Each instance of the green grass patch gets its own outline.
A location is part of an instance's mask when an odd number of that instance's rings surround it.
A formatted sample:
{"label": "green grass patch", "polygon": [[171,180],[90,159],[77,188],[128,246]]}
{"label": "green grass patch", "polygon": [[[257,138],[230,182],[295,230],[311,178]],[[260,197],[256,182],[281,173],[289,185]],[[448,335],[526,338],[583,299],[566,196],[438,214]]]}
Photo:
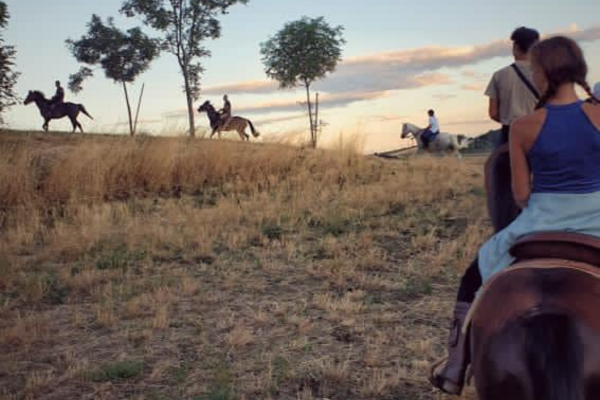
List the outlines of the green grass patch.
{"label": "green grass patch", "polygon": [[143,368],[143,363],[139,361],[120,361],[106,364],[95,370],[88,372],[85,377],[87,380],[100,383],[101,382],[118,382],[133,379],[138,377],[141,375]]}

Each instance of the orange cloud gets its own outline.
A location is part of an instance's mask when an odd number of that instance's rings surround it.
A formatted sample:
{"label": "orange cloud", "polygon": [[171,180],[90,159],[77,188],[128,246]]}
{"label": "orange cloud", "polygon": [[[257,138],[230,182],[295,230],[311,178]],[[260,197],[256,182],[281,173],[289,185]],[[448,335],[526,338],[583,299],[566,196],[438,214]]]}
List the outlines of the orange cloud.
{"label": "orange cloud", "polygon": [[434,94],[433,97],[443,102],[457,97],[457,95],[455,94],[441,93],[437,93],[439,94]]}
{"label": "orange cloud", "polygon": [[[451,75],[437,71],[443,68],[455,68],[464,67],[492,58],[510,55],[510,40],[496,40],[481,45],[448,47],[432,46],[414,49],[385,52],[349,58],[340,63],[336,71],[323,80],[316,82],[312,89],[323,93],[321,97],[321,107],[326,108],[343,107],[356,102],[372,100],[386,96],[388,92],[431,86],[440,86],[453,83]],[[269,80],[240,82],[232,84],[209,87],[203,90],[203,94],[211,95],[232,94],[270,94],[278,91],[278,83]],[[304,109],[303,103],[293,100],[285,100],[241,105],[235,104],[234,113],[256,113],[300,111]],[[580,41],[591,41],[600,39],[600,26],[583,30],[573,25],[564,33]],[[476,81],[462,85],[462,90],[484,91],[484,84],[480,82],[488,79],[486,75],[467,69],[461,72],[465,78],[472,78]],[[168,118],[173,117],[178,118],[185,115],[185,110],[177,110],[163,115]],[[454,95],[445,94],[433,95],[440,100],[447,100]]]}
{"label": "orange cloud", "polygon": [[425,73],[412,77],[411,81],[415,84],[416,87],[436,86],[440,85],[444,85],[453,83],[452,77],[448,74],[442,73]]}
{"label": "orange cloud", "polygon": [[485,89],[485,85],[483,84],[474,83],[472,84],[465,84],[461,86],[461,88],[462,90],[471,91],[483,92]]}
{"label": "orange cloud", "polygon": [[[442,68],[457,68],[497,57],[510,56],[510,40],[497,40],[480,45],[451,47],[433,46],[414,49],[391,51],[349,58],[341,62],[336,71],[331,74],[324,80],[315,83],[315,88],[321,91],[332,93],[353,92],[373,92],[399,90],[419,87],[430,83],[422,81],[421,75],[434,72]],[[245,82],[228,85],[207,88],[204,92],[209,94],[226,93],[244,93],[263,94],[275,92],[278,86],[275,82],[266,80]],[[600,39],[600,26],[583,30],[573,24],[568,30],[556,33],[566,34],[575,39],[583,42],[596,40]],[[468,70],[463,72],[464,76],[484,79],[483,75]],[[443,80],[440,84],[446,84]]]}
{"label": "orange cloud", "polygon": [[203,90],[203,94],[214,95],[218,94],[239,93],[260,94],[271,93],[277,90],[278,86],[276,82],[264,80],[266,81],[251,81],[219,86],[208,87]]}

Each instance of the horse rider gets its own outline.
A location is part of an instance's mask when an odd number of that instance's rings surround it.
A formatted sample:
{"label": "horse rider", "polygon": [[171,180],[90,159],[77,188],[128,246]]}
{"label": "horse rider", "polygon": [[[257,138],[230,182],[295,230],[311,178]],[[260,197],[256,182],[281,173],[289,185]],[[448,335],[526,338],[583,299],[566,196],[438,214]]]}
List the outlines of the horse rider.
{"label": "horse rider", "polygon": [[49,112],[51,113],[54,107],[57,105],[64,103],[64,101],[65,93],[63,88],[61,85],[60,81],[56,80],[55,83],[56,91],[54,95],[49,101]]}
{"label": "horse rider", "polygon": [[436,137],[439,133],[439,124],[435,115],[434,110],[430,109],[428,112],[429,122],[427,127],[422,135],[422,140],[424,149],[428,149],[428,146],[430,142],[434,141]]}
{"label": "horse rider", "polygon": [[224,104],[222,109],[220,111],[219,109],[220,118],[220,122],[222,126],[226,126],[225,125],[231,116],[232,108],[232,107],[227,95],[226,93],[223,97]]}
{"label": "horse rider", "polygon": [[[489,98],[489,118],[501,124],[501,136],[495,147],[499,147],[508,143],[510,124],[516,119],[533,112],[540,97],[539,91],[532,82],[532,69],[530,61],[530,50],[539,40],[540,36],[537,30],[526,27],[519,27],[512,32],[511,37],[514,62],[510,65],[504,67],[494,73],[484,94]],[[491,211],[492,217],[492,224],[496,231],[503,229],[516,217],[520,211],[513,201],[512,188],[510,182],[510,164],[508,152],[498,156],[492,171],[490,179],[490,188],[493,194],[494,204]]]}

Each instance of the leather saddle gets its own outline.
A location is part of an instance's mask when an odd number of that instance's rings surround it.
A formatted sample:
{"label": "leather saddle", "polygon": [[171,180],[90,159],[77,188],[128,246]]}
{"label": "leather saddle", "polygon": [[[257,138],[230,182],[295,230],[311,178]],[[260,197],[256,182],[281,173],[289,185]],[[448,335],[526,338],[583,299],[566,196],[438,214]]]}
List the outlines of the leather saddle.
{"label": "leather saddle", "polygon": [[578,233],[549,231],[547,232],[535,233],[524,236],[513,245],[510,252],[517,259],[516,263],[537,259],[560,259],[578,262],[600,267],[600,238],[593,236]]}

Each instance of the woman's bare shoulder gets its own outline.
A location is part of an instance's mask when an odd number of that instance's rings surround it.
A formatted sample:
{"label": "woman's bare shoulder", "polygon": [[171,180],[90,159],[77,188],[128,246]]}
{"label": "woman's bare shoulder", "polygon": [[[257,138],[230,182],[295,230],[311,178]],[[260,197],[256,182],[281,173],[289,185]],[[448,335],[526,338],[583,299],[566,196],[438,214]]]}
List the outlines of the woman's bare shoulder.
{"label": "woman's bare shoulder", "polygon": [[511,135],[525,143],[535,141],[546,119],[546,109],[539,109],[527,115],[515,119],[511,126]]}
{"label": "woman's bare shoulder", "polygon": [[546,118],[546,114],[547,114],[546,110],[542,108],[534,111],[532,113],[516,118],[513,124],[519,127],[526,127],[532,124],[543,124]]}
{"label": "woman's bare shoulder", "polygon": [[596,127],[596,128],[600,130],[600,104],[584,103],[583,105],[583,109],[586,114],[591,121]]}

